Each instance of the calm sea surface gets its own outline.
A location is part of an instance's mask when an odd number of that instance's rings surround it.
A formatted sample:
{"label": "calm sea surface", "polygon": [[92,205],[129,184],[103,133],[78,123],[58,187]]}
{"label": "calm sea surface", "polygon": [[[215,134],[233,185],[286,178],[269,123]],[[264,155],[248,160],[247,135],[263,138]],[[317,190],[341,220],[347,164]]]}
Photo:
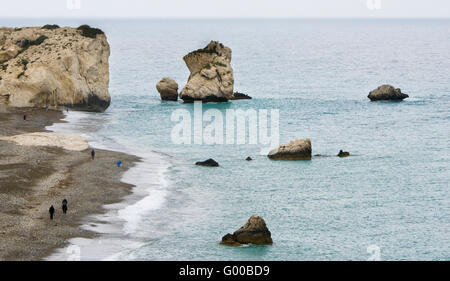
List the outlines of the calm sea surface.
{"label": "calm sea surface", "polygon": [[[366,260],[371,257],[370,248],[379,248],[382,260],[450,260],[450,20],[146,20],[136,21],[114,20],[1,20],[0,25],[14,26],[41,25],[47,23],[76,26],[86,23],[102,28],[106,33],[111,46],[110,69],[112,105],[105,114],[73,113],[72,129],[86,135],[94,146],[120,150],[144,156],[146,160],[140,169],[126,174],[126,181],[137,184],[147,197],[125,210],[116,210],[117,217],[126,222],[113,239],[125,239],[132,242],[128,248],[106,251],[117,259],[170,260]],[[190,74],[182,59],[188,52],[205,46],[211,40],[217,40],[232,48],[235,90],[249,94],[254,99],[223,104],[206,104],[202,109],[278,109],[280,114],[280,143],[286,143],[295,138],[311,138],[314,154],[335,155],[342,148],[354,156],[346,158],[319,157],[309,161],[273,161],[259,154],[260,147],[253,145],[175,145],[171,140],[171,131],[175,123],[170,118],[173,111],[180,108],[192,111],[192,105],[161,101],[154,85],[164,76],[173,77],[182,88]],[[218,244],[222,236],[239,228],[253,214],[258,214],[266,220],[274,241],[273,246],[223,247]],[[370,102],[367,96],[369,91],[386,82],[400,88],[411,97],[402,102]],[[205,168],[192,165],[197,161],[213,158],[221,164],[220,168]],[[88,253],[82,249],[82,259],[106,258],[100,254]],[[255,161],[244,161],[250,155]]]}

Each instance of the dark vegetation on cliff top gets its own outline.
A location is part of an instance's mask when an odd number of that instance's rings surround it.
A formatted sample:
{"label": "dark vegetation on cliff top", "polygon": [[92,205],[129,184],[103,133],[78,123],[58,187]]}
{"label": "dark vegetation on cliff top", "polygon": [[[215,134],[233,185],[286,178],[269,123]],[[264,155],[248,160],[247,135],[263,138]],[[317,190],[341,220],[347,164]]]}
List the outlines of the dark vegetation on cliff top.
{"label": "dark vegetation on cliff top", "polygon": [[76,29],[81,31],[83,36],[91,38],[96,38],[97,34],[104,34],[104,33],[101,29],[95,28],[93,28],[88,25],[81,25]]}
{"label": "dark vegetation on cliff top", "polygon": [[[218,51],[216,49],[217,45],[213,45],[214,47],[215,48],[211,48],[209,44],[208,46],[204,47],[205,48],[198,49],[187,54],[185,57],[189,56],[193,54],[200,53],[218,54]],[[220,46],[223,47],[223,44],[219,43]]]}
{"label": "dark vegetation on cliff top", "polygon": [[44,25],[41,29],[47,29],[51,30],[61,28],[57,25],[55,24],[48,24]]}
{"label": "dark vegetation on cliff top", "polygon": [[27,40],[26,39],[23,43],[22,41],[22,49],[18,52],[17,56],[18,55],[25,51],[31,46],[35,46],[39,45],[45,41],[48,37],[44,35],[42,35],[36,39],[31,41]]}

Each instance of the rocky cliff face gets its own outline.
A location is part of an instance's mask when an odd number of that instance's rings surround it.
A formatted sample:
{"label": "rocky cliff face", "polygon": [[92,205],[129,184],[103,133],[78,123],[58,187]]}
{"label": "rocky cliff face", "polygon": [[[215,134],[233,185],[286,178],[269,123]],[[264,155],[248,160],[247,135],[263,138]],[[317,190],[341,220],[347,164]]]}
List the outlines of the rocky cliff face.
{"label": "rocky cliff face", "polygon": [[108,89],[109,81],[109,66],[108,59],[111,51],[106,37],[101,30],[91,28],[87,26],[83,26],[77,29],[68,27],[44,26],[45,27],[5,28],[0,28],[0,102],[17,107],[30,107],[62,105],[81,110],[98,111],[102,112],[109,106],[110,98]]}
{"label": "rocky cliff face", "polygon": [[180,98],[187,102],[191,102],[198,100],[205,102],[225,102],[232,98],[234,85],[233,70],[230,64],[231,60],[231,49],[216,41],[211,41],[205,48],[194,51],[190,53],[183,58],[190,71],[190,75],[187,83],[180,93]]}

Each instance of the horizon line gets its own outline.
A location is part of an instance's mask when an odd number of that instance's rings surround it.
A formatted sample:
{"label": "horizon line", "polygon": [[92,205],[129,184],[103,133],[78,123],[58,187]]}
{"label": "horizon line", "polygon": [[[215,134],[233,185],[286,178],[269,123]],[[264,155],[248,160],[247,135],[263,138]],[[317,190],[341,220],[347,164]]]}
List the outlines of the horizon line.
{"label": "horizon line", "polygon": [[315,16],[309,17],[111,17],[107,16],[103,17],[77,16],[58,16],[38,17],[34,16],[30,17],[17,16],[19,17],[11,16],[2,16],[1,19],[100,19],[98,20],[105,19],[130,20],[244,20],[258,20],[262,19],[267,20],[282,20],[305,19],[330,20],[397,20],[412,20],[416,19],[423,20],[441,20],[445,19],[446,20],[450,19],[450,17],[406,17],[313,17]]}

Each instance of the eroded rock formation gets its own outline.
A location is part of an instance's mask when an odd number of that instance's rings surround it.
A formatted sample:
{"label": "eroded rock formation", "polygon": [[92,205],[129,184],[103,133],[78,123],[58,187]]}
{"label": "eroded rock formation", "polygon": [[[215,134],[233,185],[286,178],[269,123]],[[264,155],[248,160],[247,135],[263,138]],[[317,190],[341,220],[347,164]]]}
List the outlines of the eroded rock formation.
{"label": "eroded rock formation", "polygon": [[110,105],[110,97],[108,89],[109,83],[109,62],[110,48],[105,35],[102,31],[85,25],[78,28],[60,27],[53,25],[47,25],[43,27],[5,28],[0,28],[0,102],[17,107],[37,107],[49,105],[62,105],[81,110],[98,111],[103,111]]}
{"label": "eroded rock formation", "polygon": [[205,48],[194,51],[188,54],[183,58],[190,72],[189,80],[180,93],[180,97],[183,101],[188,103],[196,101],[209,102],[225,102],[232,98],[234,85],[233,70],[230,64],[231,60],[231,49],[216,41],[211,41]]}
{"label": "eroded rock formation", "polygon": [[156,85],[156,87],[159,93],[162,100],[177,101],[178,97],[178,85],[173,79],[166,77],[159,81]]}
{"label": "eroded rock formation", "polygon": [[310,139],[298,139],[292,141],[288,144],[279,146],[278,148],[273,150],[269,152],[268,157],[272,159],[279,160],[311,160],[312,148]]}
{"label": "eroded rock formation", "polygon": [[249,219],[243,226],[232,234],[226,234],[222,239],[221,244],[229,246],[238,246],[244,244],[249,244],[249,243],[257,245],[269,245],[273,243],[271,236],[271,233],[267,227],[265,222],[260,216],[252,215]]}

